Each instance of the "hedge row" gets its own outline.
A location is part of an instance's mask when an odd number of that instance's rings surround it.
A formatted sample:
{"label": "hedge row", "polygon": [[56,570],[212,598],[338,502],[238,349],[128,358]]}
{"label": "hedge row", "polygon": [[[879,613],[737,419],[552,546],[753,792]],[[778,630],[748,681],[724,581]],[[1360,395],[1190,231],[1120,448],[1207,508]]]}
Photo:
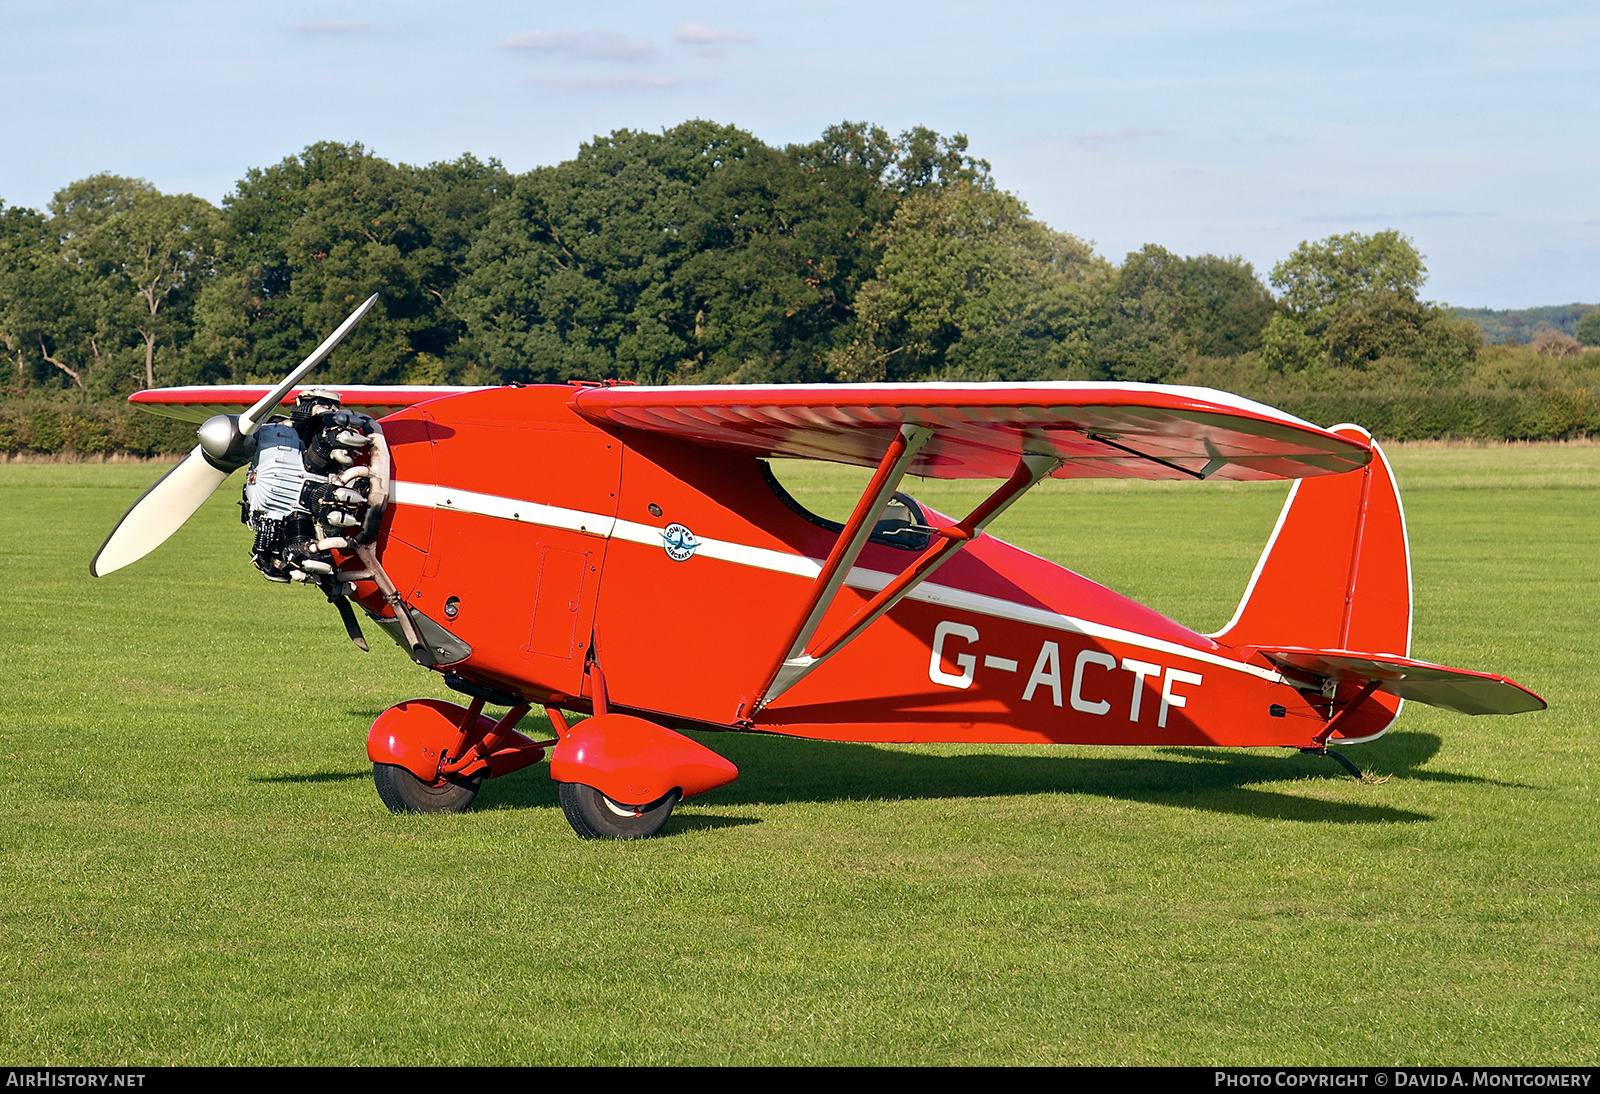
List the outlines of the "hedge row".
{"label": "hedge row", "polygon": [[1590,388],[1534,388],[1518,390],[1451,390],[1404,393],[1351,392],[1309,394],[1282,402],[1281,409],[1324,426],[1348,421],[1361,425],[1382,440],[1465,439],[1494,440],[1565,440],[1600,431],[1600,400]]}
{"label": "hedge row", "polygon": [[[1281,401],[1283,410],[1318,424],[1357,422],[1384,440],[1446,439],[1525,440],[1560,440],[1600,431],[1600,398],[1589,388],[1547,389],[1526,390],[1314,393]],[[126,404],[60,403],[42,400],[0,401],[0,453],[162,456],[186,453],[195,444],[193,425],[153,415]]]}
{"label": "hedge row", "polygon": [[0,402],[0,452],[37,454],[130,455],[146,457],[183,454],[194,447],[196,426],[139,410],[128,404],[62,403],[32,399]]}

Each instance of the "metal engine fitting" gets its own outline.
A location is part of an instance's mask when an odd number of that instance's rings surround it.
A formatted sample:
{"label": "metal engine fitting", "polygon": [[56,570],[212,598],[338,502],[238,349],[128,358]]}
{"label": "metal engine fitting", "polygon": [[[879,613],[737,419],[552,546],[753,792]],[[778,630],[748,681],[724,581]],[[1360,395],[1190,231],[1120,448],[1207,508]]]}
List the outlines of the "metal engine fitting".
{"label": "metal engine fitting", "polygon": [[[368,415],[342,408],[338,393],[325,389],[309,389],[298,396],[287,420],[280,418],[262,425],[252,439],[255,443],[241,503],[241,519],[256,533],[252,550],[253,562],[269,580],[316,584],[339,609],[351,637],[362,649],[366,648],[347,598],[357,581],[377,580],[387,600],[393,585],[375,575],[376,557],[365,547],[375,538],[388,501],[390,460],[380,425]],[[213,430],[213,446],[225,453],[236,447],[224,427],[233,424],[224,417]]]}

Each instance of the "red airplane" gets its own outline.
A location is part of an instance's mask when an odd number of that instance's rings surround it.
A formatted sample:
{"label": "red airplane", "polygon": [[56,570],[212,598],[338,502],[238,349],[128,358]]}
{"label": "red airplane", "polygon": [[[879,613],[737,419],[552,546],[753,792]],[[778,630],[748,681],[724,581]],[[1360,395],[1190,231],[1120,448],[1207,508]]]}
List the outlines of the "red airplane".
{"label": "red airplane", "polygon": [[[1471,715],[1544,709],[1540,697],[1504,677],[1412,660],[1409,550],[1401,501],[1382,449],[1355,425],[1325,429],[1240,397],[1202,388],[1106,383],[638,387],[614,383],[476,388],[295,387],[363,315],[369,301],[278,387],[173,388],[136,393],[134,404],[201,425],[199,446],[130,508],[90,565],[97,577],[129,564],[165,540],[233,470],[248,466],[242,506],[256,564],[270,579],[318,585],[365,649],[352,600],[421,665],[439,671],[469,706],[413,698],[380,714],[367,738],[378,794],[392,810],[464,810],[484,781],[550,757],[565,815],[582,838],[634,838],[657,833],[677,802],[733,780],[735,765],[676,730],[737,730],[854,742],[981,742],[1295,747],[1354,765],[1327,746],[1380,737],[1408,698]],[[1234,618],[1215,635],[1201,635],[1073,572],[986,535],[985,526],[1044,477],[1295,481]],[[843,525],[806,511],[771,475],[768,457],[814,458],[875,469]],[[897,491],[905,475],[1003,480],[970,514],[956,520]],[[556,738],[534,741],[515,729],[535,703],[547,711]]]}

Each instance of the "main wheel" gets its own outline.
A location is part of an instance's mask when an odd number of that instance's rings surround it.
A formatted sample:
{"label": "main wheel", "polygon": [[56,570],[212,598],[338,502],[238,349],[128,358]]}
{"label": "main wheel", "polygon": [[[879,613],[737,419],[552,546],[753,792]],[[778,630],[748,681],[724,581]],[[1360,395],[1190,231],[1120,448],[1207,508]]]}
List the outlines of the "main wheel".
{"label": "main wheel", "polygon": [[641,806],[629,806],[616,803],[594,788],[583,784],[564,782],[559,784],[559,795],[564,814],[575,832],[583,839],[637,839],[655,835],[666,822],[679,798],[679,791],[674,790],[654,802]]}
{"label": "main wheel", "polygon": [[374,762],[373,774],[378,796],[391,811],[425,813],[465,811],[470,805],[483,782],[483,776],[461,780],[444,778],[436,785],[429,785],[403,766]]}

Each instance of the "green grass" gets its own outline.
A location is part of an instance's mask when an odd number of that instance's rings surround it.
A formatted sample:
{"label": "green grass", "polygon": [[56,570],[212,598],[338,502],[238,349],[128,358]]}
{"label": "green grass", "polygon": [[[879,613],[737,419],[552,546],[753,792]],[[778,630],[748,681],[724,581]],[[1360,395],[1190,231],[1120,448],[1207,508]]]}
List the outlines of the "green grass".
{"label": "green grass", "polygon": [[[108,528],[159,466],[0,465],[0,634],[9,655],[0,694],[0,1057],[35,1064],[915,1062],[1108,1063],[1591,1063],[1600,1036],[1594,704],[1600,679],[1591,650],[1600,599],[1600,447],[1401,448],[1391,453],[1408,507],[1416,584],[1416,656],[1513,675],[1551,701],[1547,714],[1474,720],[1410,704],[1391,735],[1351,754],[1390,782],[1361,786],[1328,762],[1272,751],[827,744],[723,735],[708,740],[742,767],[736,783],[681,806],[661,839],[631,844],[585,844],[570,834],[543,766],[488,784],[468,815],[392,816],[377,801],[363,751],[367,724],[391,702],[443,690],[386,642],[362,657],[316,594],[267,584],[252,572],[230,485],[157,554],[105,581],[89,579],[85,565]],[[995,531],[1206,630],[1228,618],[1281,503],[1282,486],[1047,483]],[[977,500],[981,485],[925,483],[911,491],[952,513]],[[820,469],[806,488],[814,505],[842,504],[850,473]]]}

